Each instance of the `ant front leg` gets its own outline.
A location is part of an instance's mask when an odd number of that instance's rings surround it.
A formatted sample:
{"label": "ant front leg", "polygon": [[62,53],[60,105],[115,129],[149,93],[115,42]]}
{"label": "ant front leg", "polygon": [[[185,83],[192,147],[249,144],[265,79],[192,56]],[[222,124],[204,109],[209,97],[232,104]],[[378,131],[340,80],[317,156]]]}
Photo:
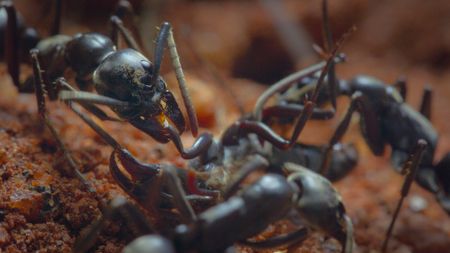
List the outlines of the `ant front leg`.
{"label": "ant front leg", "polygon": [[182,158],[187,159],[192,159],[201,155],[207,152],[212,143],[213,139],[213,137],[210,133],[206,132],[207,133],[202,133],[195,141],[193,145],[189,149],[185,149],[183,146],[179,133],[177,131],[173,126],[169,125],[170,126],[167,126],[165,130],[167,130],[171,139],[175,145],[180,154]]}
{"label": "ant front leg", "polygon": [[55,85],[61,89],[58,94],[58,99],[66,102],[77,101],[84,108],[93,114],[98,118],[103,121],[109,120],[110,121],[117,121],[121,122],[121,119],[109,116],[108,114],[93,104],[99,104],[111,106],[130,106],[127,102],[100,95],[99,94],[83,91],[78,91],[72,86],[62,77],[55,80]]}
{"label": "ant front leg", "polygon": [[32,62],[34,77],[34,85],[37,102],[38,112],[41,118],[44,122],[50,131],[56,141],[59,148],[63,153],[64,156],[76,177],[81,181],[88,191],[95,192],[93,187],[80,171],[78,166],[71,155],[69,151],[64,144],[61,139],[57,131],[54,127],[52,122],[48,116],[45,103],[45,88],[49,86],[45,84],[39,62],[38,57],[38,50],[34,49],[30,51]]}
{"label": "ant front leg", "polygon": [[[180,213],[183,222],[189,223],[196,220],[196,216],[188,200],[189,196],[186,195],[175,167],[169,165],[149,164],[144,164],[140,162],[135,158],[125,149],[115,149],[111,155],[110,160],[110,167],[112,175],[123,189],[140,203],[148,210],[154,209],[155,199],[161,197],[154,194],[163,195],[162,188],[167,189],[172,203]],[[123,168],[131,175],[132,179],[129,179],[119,168]]]}

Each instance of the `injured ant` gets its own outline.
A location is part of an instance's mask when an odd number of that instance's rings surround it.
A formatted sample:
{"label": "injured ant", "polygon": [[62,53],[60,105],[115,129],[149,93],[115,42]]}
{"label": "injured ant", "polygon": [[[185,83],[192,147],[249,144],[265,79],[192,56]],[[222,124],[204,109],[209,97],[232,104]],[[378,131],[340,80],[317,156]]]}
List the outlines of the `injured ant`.
{"label": "injured ant", "polygon": [[[283,150],[291,149],[296,143],[297,139],[310,115],[314,112],[314,99],[306,104],[305,109],[298,117],[291,137],[287,140],[275,133],[270,127],[259,121],[253,120],[251,116],[237,121],[228,128],[222,136],[220,141],[215,141],[210,145],[198,148],[199,156],[190,163],[194,170],[173,169],[173,173],[167,174],[167,165],[157,164],[143,164],[136,159],[111,136],[89,117],[81,112],[75,103],[71,108],[114,149],[110,159],[110,170],[117,183],[146,210],[159,212],[166,208],[167,200],[172,200],[175,206],[192,201],[208,201],[209,206],[220,203],[210,209],[218,208],[222,205],[221,201],[230,199],[237,192],[243,181],[253,172],[260,170],[269,171],[269,166],[274,167],[277,173],[282,173],[289,159],[283,160],[278,159],[277,164],[272,163],[273,155],[271,149],[271,145]],[[341,61],[340,57],[335,57],[338,48],[337,46],[327,61],[316,66],[322,69],[322,73],[319,84],[319,88],[332,61]],[[314,228],[320,228],[328,233],[332,234],[330,226],[336,223],[323,223],[317,218],[311,222]],[[173,189],[175,184],[178,191],[187,189],[190,195],[185,198],[178,194],[174,195]],[[195,213],[187,208],[178,208],[183,217],[191,217]],[[309,68],[293,75],[300,77],[311,72]],[[305,208],[322,209],[313,205],[318,203],[308,203]],[[185,185],[172,183],[175,179],[180,181],[184,176]],[[311,174],[302,173],[298,180],[303,180],[303,176],[308,177],[315,174],[311,172]],[[215,173],[222,172],[232,176],[222,178]],[[179,139],[179,136],[170,131],[172,140]],[[331,197],[325,189],[321,194],[326,198]],[[228,243],[232,243],[240,238],[231,237]],[[307,219],[313,219],[312,214],[305,214]],[[322,183],[313,183],[314,187],[321,187]],[[332,217],[336,220],[336,212],[332,212]],[[286,86],[291,85],[291,81],[284,84]],[[174,141],[175,145],[181,143],[180,141]],[[322,182],[328,181],[320,176]],[[229,168],[226,163],[233,163]],[[344,245],[343,239],[337,238]],[[237,217],[247,219],[247,213],[244,217]],[[317,190],[316,196],[322,190]],[[169,209],[174,207],[169,203]],[[242,239],[251,235],[246,234]],[[155,201],[160,201],[156,206]],[[170,181],[166,180],[169,175]],[[127,173],[121,172],[125,169]]]}
{"label": "injured ant", "polygon": [[[298,165],[287,163],[284,168],[290,172],[287,179],[281,175],[269,173],[262,176],[236,194],[231,195],[222,202],[196,215],[187,200],[176,172],[172,166],[161,167],[167,180],[171,186],[170,191],[173,196],[178,196],[182,201],[174,200],[174,204],[184,217],[184,224],[177,225],[174,230],[162,235],[170,239],[154,234],[139,237],[124,248],[123,252],[182,252],[194,250],[201,252],[222,252],[236,243],[257,249],[265,249],[279,247],[286,247],[304,240],[308,234],[308,228],[320,229],[328,235],[337,239],[342,244],[343,252],[348,253],[352,252],[353,244],[353,227],[349,218],[346,214],[340,196],[327,179]],[[156,233],[155,229],[145,223],[145,216],[123,198],[116,198],[101,218],[91,226],[87,233],[78,238],[74,248],[74,252],[85,252],[91,247],[98,233],[103,229],[106,221],[120,214],[125,218],[129,225],[140,229],[139,234]],[[271,224],[287,217],[292,211],[303,218],[307,227],[300,228],[296,231],[259,241],[249,240],[248,238],[255,236]],[[260,157],[254,160],[255,164],[268,166],[265,160]],[[245,175],[241,182],[249,175]]]}

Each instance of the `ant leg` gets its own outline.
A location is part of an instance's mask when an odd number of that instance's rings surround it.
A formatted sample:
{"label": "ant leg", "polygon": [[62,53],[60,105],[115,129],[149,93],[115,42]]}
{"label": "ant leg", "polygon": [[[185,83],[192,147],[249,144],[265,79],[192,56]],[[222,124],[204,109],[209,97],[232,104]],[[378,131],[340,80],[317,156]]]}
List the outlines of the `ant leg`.
{"label": "ant leg", "polygon": [[76,239],[72,252],[77,253],[83,253],[88,251],[95,243],[98,237],[100,232],[104,229],[108,220],[112,220],[119,215],[125,219],[127,225],[137,236],[151,232],[155,231],[152,226],[143,213],[135,206],[128,201],[123,197],[115,197],[110,203],[103,213],[101,217],[90,225],[90,227]]}
{"label": "ant leg", "polygon": [[167,40],[172,65],[175,71],[176,77],[178,81],[179,87],[183,100],[188,116],[192,135],[196,137],[198,133],[198,122],[195,110],[188,91],[183,71],[181,65],[175,42],[173,35],[172,29],[170,23],[165,22],[160,26],[160,31],[157,38],[154,56],[154,71],[152,79],[150,84],[156,85],[160,77],[159,74],[162,61],[163,52],[164,48],[164,44]]}
{"label": "ant leg", "polygon": [[388,245],[394,226],[395,222],[397,218],[405,197],[407,196],[412,183],[416,176],[420,161],[421,161],[423,153],[428,143],[421,138],[417,143],[417,145],[413,153],[409,156],[408,160],[404,164],[402,170],[402,174],[406,175],[402,188],[400,193],[401,195],[394,213],[391,222],[387,231],[385,239],[382,246],[382,252],[386,252]]}
{"label": "ant leg", "polygon": [[248,240],[240,241],[239,244],[255,249],[264,250],[282,247],[286,248],[294,244],[300,243],[306,239],[308,234],[308,229],[304,228],[300,229],[290,233],[277,236],[261,241],[256,242]]}
{"label": "ant leg", "polygon": [[196,157],[199,156],[207,151],[211,144],[213,138],[211,134],[207,132],[206,133],[202,133],[196,140],[192,146],[192,147],[188,149],[184,149],[179,133],[170,125],[165,128],[180,154],[184,159],[191,159]]}
{"label": "ant leg", "polygon": [[18,26],[17,13],[14,6],[12,1],[2,1],[0,7],[5,9],[7,16],[7,22],[5,34],[5,47],[4,51],[5,55],[5,58],[7,62],[8,72],[14,84],[17,88],[19,92],[31,92],[33,87],[23,87],[20,81],[20,76],[19,49],[19,35]]}
{"label": "ant leg", "polygon": [[294,130],[289,140],[285,139],[276,133],[268,126],[262,122],[258,121],[250,120],[246,120],[238,121],[231,126],[222,136],[222,143],[226,145],[232,145],[236,143],[239,136],[243,134],[255,133],[259,137],[271,143],[276,147],[280,149],[285,150],[291,148],[296,142],[299,136],[311,114],[314,106],[311,101],[307,101],[304,106],[304,110],[300,114],[294,127]]}
{"label": "ant leg", "polygon": [[34,85],[37,102],[38,111],[41,118],[44,122],[50,131],[57,143],[59,148],[63,153],[64,156],[76,177],[79,179],[89,192],[95,192],[93,187],[80,171],[77,164],[73,159],[69,151],[65,146],[60,137],[57,131],[53,126],[52,122],[49,118],[47,112],[45,104],[45,82],[44,82],[38,58],[38,50],[33,48],[30,52],[32,62],[34,77]]}
{"label": "ant leg", "polygon": [[175,206],[180,213],[184,223],[191,223],[197,219],[197,217],[193,210],[192,206],[191,206],[186,197],[186,195],[176,171],[175,167],[170,165],[162,167],[163,171],[162,178],[163,176],[163,182],[168,188],[173,197],[173,201]]}
{"label": "ant leg", "polygon": [[[67,102],[74,101],[83,103],[92,103],[110,106],[124,107],[128,107],[131,105],[127,102],[123,101],[109,97],[100,95],[99,94],[83,91],[67,90],[63,90],[58,93],[58,98],[63,101]],[[62,77],[56,81],[59,83],[66,82]]]}
{"label": "ant leg", "polygon": [[104,141],[115,149],[120,149],[122,148],[120,144],[110,135],[102,128],[97,124],[88,116],[83,112],[74,104],[73,104],[69,102],[68,103],[69,108],[73,111],[86,123],[101,137]]}
{"label": "ant leg", "polygon": [[62,0],[56,0],[55,13],[54,19],[51,30],[51,35],[56,35],[60,34],[61,19],[62,11]]}
{"label": "ant leg", "polygon": [[[111,174],[120,187],[144,207],[145,209],[154,211],[156,205],[155,201],[159,201],[161,194],[161,165],[157,164],[146,164],[142,163],[132,156],[129,151],[123,148],[115,148],[111,154],[110,159],[110,170]],[[124,169],[127,173],[122,172]]]}
{"label": "ant leg", "polygon": [[393,86],[398,90],[404,101],[405,100],[406,100],[407,91],[407,87],[406,78],[402,76],[397,79]]}
{"label": "ant leg", "polygon": [[420,113],[424,116],[429,120],[431,119],[431,110],[432,92],[432,88],[428,85],[426,85],[424,89],[424,90],[420,107]]}
{"label": "ant leg", "polygon": [[335,132],[330,140],[325,152],[320,171],[320,175],[325,175],[328,173],[329,163],[331,153],[333,146],[339,142],[347,130],[353,114],[356,110],[360,113],[362,130],[363,135],[367,143],[372,151],[375,155],[381,155],[384,150],[384,144],[382,140],[380,130],[377,126],[379,125],[376,113],[374,112],[366,98],[361,92],[355,92],[352,96],[351,103],[343,119],[338,126]]}
{"label": "ant leg", "polygon": [[263,171],[267,169],[269,165],[268,161],[260,155],[256,155],[253,159],[247,162],[241,167],[239,171],[234,177],[232,181],[229,185],[227,185],[225,190],[223,192],[223,197],[225,200],[229,198],[234,194],[236,193],[239,187],[244,180],[252,173],[258,170],[263,170]]}
{"label": "ant leg", "polygon": [[[84,108],[95,115],[95,116],[101,120],[119,121],[123,121],[121,119],[115,118],[108,115],[103,110],[96,106],[92,104],[84,103],[80,101],[78,101],[83,108]],[[56,86],[58,86],[65,90],[70,91],[76,92],[77,90],[68,83],[66,82],[64,78],[60,78],[56,80]],[[66,99],[63,95],[62,97],[61,95],[62,90],[59,94],[58,92],[58,98],[64,101],[65,100],[71,100],[67,97]],[[120,102],[124,103],[123,101]]]}
{"label": "ant leg", "polygon": [[119,47],[119,40],[118,35],[121,34],[125,41],[128,47],[133,49],[137,51],[141,51],[139,46],[128,29],[124,26],[122,20],[117,16],[111,16],[110,21],[110,22],[112,26],[112,30],[111,35],[110,34],[111,39],[116,46],[117,47]]}
{"label": "ant leg", "polygon": [[[161,192],[162,175],[165,169],[164,165],[156,164],[150,164],[142,163],[129,153],[129,151],[123,148],[121,149],[115,149],[110,156],[110,168],[112,176],[124,191],[137,200],[144,207],[149,210],[155,208],[155,202],[150,200],[154,199],[155,195]],[[208,191],[208,196],[190,195],[185,197],[189,201],[201,203],[210,203],[213,199],[212,197],[218,194],[212,191]],[[185,170],[178,170],[177,178],[185,176]],[[123,174],[121,167],[127,171],[128,175]],[[168,193],[162,192],[161,197],[166,197]],[[183,201],[183,200],[176,199],[177,203]],[[167,199],[173,200],[174,196]],[[187,189],[191,186],[187,185]]]}
{"label": "ant leg", "polygon": [[[281,119],[290,119],[294,118],[300,114],[304,109],[304,105],[298,104],[287,104],[283,105],[277,105],[264,108],[262,121],[265,122],[271,118],[275,116]],[[312,114],[310,119],[326,120],[332,118],[335,114],[335,110],[327,110],[319,108],[313,108]]]}

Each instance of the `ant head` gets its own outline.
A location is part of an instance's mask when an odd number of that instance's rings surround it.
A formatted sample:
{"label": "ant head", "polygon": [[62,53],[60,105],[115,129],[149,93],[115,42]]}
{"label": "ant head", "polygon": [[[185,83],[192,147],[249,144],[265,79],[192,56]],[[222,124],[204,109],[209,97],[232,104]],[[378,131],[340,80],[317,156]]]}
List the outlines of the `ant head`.
{"label": "ant head", "polygon": [[119,50],[108,55],[104,60],[97,68],[94,73],[93,78],[96,88],[98,92],[108,96],[114,97],[121,100],[128,101],[135,99],[144,99],[143,95],[145,95],[145,99],[159,100],[157,96],[166,90],[166,84],[162,78],[158,78],[156,84],[152,86],[151,82],[154,70],[153,64],[144,56],[140,53],[132,49]]}

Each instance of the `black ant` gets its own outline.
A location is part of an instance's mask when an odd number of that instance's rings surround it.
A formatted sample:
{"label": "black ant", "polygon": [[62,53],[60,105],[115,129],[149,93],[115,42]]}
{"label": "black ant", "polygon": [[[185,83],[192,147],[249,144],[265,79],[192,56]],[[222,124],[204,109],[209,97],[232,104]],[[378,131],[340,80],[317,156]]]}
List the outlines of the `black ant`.
{"label": "black ant", "polygon": [[[182,252],[194,250],[201,252],[222,252],[236,243],[258,249],[264,249],[278,247],[287,247],[295,243],[299,243],[308,237],[308,228],[319,229],[338,240],[342,245],[344,253],[351,253],[353,248],[353,229],[351,221],[346,214],[340,196],[328,180],[318,174],[295,164],[287,163],[284,168],[290,172],[287,179],[281,175],[269,173],[263,175],[254,182],[242,189],[239,193],[228,196],[224,201],[213,206],[197,215],[192,211],[192,207],[186,198],[176,171],[172,166],[161,166],[165,180],[168,184],[172,196],[178,196],[172,201],[184,218],[184,223],[176,226],[172,231],[163,234],[166,238],[158,234],[154,234],[157,230],[145,222],[145,216],[137,209],[123,198],[113,199],[110,206],[102,217],[90,227],[87,233],[78,238],[74,248],[74,252],[84,252],[92,246],[98,232],[102,230],[105,225],[105,221],[121,214],[127,221],[129,225],[139,229],[138,234],[153,234],[139,237],[124,248],[122,252]],[[292,211],[303,218],[306,226],[289,233],[266,239],[262,241],[255,241],[247,239],[263,231],[270,224],[285,218]],[[265,160],[260,157],[252,161],[256,164],[265,164]],[[241,182],[249,175],[245,175]]]}
{"label": "black ant", "polygon": [[[31,91],[30,84],[34,84],[34,88],[37,99],[39,113],[57,140],[71,166],[83,182],[87,183],[82,177],[75,163],[64,146],[47,115],[45,107],[45,93],[52,99],[59,98],[69,104],[73,101],[78,101],[87,110],[102,120],[127,121],[159,142],[166,143],[173,139],[177,147],[182,147],[179,136],[185,129],[185,120],[172,93],[167,89],[166,84],[159,74],[165,42],[168,43],[169,50],[189,118],[192,135],[196,136],[198,127],[195,113],[189,97],[174,40],[170,24],[166,22],[162,24],[156,44],[154,63],[150,62],[147,58],[137,51],[138,46],[128,31],[123,25],[119,17],[113,15],[110,20],[113,25],[112,40],[106,36],[98,33],[86,33],[73,36],[55,35],[40,41],[30,53],[34,76],[23,83],[19,81],[20,71],[17,55],[19,51],[18,39],[17,13],[11,1],[3,1],[0,6],[7,12],[6,33],[5,38],[7,49],[11,54],[7,55],[8,69],[14,83],[20,92]],[[211,141],[211,134],[202,134],[190,150],[180,149],[182,157],[189,158],[197,155],[201,147],[208,146]],[[67,68],[75,72],[78,86],[83,90],[96,89],[98,93],[75,90],[62,76]],[[94,104],[108,105],[120,118],[111,117]],[[122,35],[130,48],[117,50],[118,34]]]}
{"label": "black ant", "polygon": [[[363,137],[373,153],[381,156],[384,152],[385,145],[390,145],[392,150],[391,161],[395,168],[400,168],[405,162],[416,146],[418,140],[423,139],[427,144],[415,179],[422,187],[435,194],[436,198],[446,212],[450,213],[450,153],[446,154],[437,164],[433,163],[438,138],[438,134],[429,120],[431,113],[431,92],[429,88],[425,89],[420,107],[420,114],[403,101],[407,92],[405,80],[400,79],[392,86],[388,86],[381,81],[369,76],[360,75],[348,81],[336,79],[332,65],[328,79],[329,84],[327,89],[322,88],[318,95],[317,103],[320,107],[331,100],[334,110],[321,110],[323,119],[333,115],[336,107],[336,96],[347,96],[351,98],[351,103],[344,117],[330,141],[326,153],[330,153],[331,147],[339,141],[345,133],[350,123],[353,112],[357,111],[360,115],[360,124]],[[292,88],[279,96],[279,103],[268,110],[275,111],[286,109],[293,115],[304,109],[300,97],[313,92],[318,75],[311,75]],[[328,47],[332,45],[331,34],[328,23],[327,2],[323,0],[323,17],[324,31]],[[328,157],[324,157],[321,168],[322,173],[327,173]],[[262,110],[262,100],[255,108],[259,117],[264,117]]]}

